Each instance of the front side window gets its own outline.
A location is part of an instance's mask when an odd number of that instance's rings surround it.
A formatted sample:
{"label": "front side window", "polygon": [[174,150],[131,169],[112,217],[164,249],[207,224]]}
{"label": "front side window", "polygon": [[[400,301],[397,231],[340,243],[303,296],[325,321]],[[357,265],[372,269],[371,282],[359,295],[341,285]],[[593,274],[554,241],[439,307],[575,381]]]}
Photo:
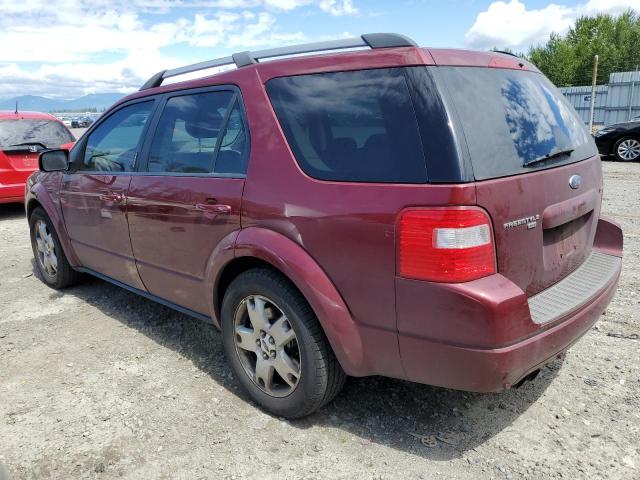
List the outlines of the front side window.
{"label": "front side window", "polygon": [[235,137],[230,139],[230,133],[224,134],[225,122],[231,125],[233,121],[229,121],[233,116],[228,114],[235,97],[233,91],[215,91],[177,96],[169,98],[161,115],[152,143],[149,156],[148,172],[207,174],[213,171],[217,151],[224,153],[235,144]]}
{"label": "front side window", "polygon": [[277,78],[268,82],[267,90],[280,124],[300,166],[309,176],[325,180],[400,183],[423,183],[427,181],[425,157],[408,86],[402,69],[378,69],[372,70],[305,75]]}
{"label": "front side window", "polygon": [[140,138],[153,106],[154,101],[148,101],[127,106],[117,111],[100,124],[88,137],[82,166],[79,168],[83,171],[114,172],[132,172],[135,166]]}

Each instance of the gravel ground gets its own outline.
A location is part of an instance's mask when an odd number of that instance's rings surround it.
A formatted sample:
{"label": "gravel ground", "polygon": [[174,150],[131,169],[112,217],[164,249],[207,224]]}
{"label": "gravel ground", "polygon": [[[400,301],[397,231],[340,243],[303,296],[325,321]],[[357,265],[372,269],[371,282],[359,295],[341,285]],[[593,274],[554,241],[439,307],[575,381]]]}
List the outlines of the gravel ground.
{"label": "gravel ground", "polygon": [[343,479],[372,478],[590,478],[640,478],[640,402],[638,318],[640,299],[640,164],[606,163],[604,212],[621,222],[625,231],[624,270],[617,295],[601,321],[569,352],[565,360],[548,365],[534,382],[501,394],[472,394],[381,378],[350,379],[341,395],[325,409],[302,421],[287,421],[264,414],[238,389],[223,357],[220,335],[212,327],[96,279],[60,293],[47,287],[35,276],[26,223],[21,206],[0,206],[0,461],[6,464],[12,478],[100,479],[317,478]]}

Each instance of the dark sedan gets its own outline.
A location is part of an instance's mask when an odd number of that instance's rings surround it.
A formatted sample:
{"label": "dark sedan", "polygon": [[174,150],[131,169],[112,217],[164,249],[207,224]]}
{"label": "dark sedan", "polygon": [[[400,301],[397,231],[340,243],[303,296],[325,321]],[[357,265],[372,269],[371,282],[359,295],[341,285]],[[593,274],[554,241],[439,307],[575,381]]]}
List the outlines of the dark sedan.
{"label": "dark sedan", "polygon": [[93,123],[93,119],[92,118],[87,116],[88,117],[78,117],[73,119],[71,123],[71,127],[74,128],[87,128]]}
{"label": "dark sedan", "polygon": [[636,161],[640,160],[640,117],[635,117],[629,121],[607,126],[594,133],[595,141],[601,155],[614,155],[619,161]]}

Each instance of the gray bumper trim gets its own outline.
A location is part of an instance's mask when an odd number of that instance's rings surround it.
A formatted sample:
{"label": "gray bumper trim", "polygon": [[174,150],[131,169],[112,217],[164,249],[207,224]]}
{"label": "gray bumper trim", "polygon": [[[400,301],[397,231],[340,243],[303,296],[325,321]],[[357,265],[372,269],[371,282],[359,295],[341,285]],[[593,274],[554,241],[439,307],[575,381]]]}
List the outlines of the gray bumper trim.
{"label": "gray bumper trim", "polygon": [[620,267],[621,258],[597,252],[593,252],[584,262],[581,266],[556,284],[541,292],[529,298],[528,302],[533,322],[537,324],[544,324],[561,317],[581,307],[613,281]]}

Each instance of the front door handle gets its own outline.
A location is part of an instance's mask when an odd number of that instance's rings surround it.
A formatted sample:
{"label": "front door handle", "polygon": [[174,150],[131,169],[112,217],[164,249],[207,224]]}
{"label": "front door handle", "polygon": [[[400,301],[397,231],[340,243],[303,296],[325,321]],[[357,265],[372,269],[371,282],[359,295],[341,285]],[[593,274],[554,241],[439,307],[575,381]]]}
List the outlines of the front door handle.
{"label": "front door handle", "polygon": [[116,192],[108,192],[108,193],[101,195],[100,198],[103,201],[116,203],[120,203],[124,201],[125,197],[124,194]]}
{"label": "front door handle", "polygon": [[207,203],[197,203],[195,206],[197,210],[219,214],[227,214],[227,215],[231,213],[231,206],[227,205],[214,203],[215,204]]}

